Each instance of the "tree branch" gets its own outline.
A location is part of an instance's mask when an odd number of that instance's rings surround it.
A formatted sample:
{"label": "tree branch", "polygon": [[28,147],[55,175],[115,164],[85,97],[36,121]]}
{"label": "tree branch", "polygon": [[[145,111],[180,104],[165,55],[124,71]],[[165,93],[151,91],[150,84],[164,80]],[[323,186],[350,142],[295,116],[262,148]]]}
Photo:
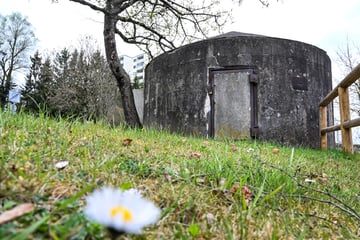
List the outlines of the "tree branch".
{"label": "tree branch", "polygon": [[111,14],[105,10],[105,7],[100,7],[87,1],[83,0],[69,0],[69,1],[78,3],[89,7],[94,10],[102,12],[105,14]]}

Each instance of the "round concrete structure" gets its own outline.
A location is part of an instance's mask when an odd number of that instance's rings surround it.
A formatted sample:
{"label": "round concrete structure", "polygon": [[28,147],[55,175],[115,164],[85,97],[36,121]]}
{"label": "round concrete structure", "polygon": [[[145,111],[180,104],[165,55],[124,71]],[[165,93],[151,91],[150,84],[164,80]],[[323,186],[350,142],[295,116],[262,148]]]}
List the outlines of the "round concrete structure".
{"label": "round concrete structure", "polygon": [[[207,137],[240,139],[249,138],[257,138],[278,143],[285,145],[319,147],[319,102],[332,90],[331,67],[331,62],[325,51],[311,45],[301,42],[258,35],[235,32],[231,32],[223,35],[186,45],[171,52],[165,53],[153,59],[147,66],[145,73],[144,106],[144,125],[149,128],[160,128],[183,134]],[[332,109],[330,105],[328,115],[332,116]],[[329,144],[333,145],[333,140],[329,139]],[[334,120],[330,117],[329,124]]]}

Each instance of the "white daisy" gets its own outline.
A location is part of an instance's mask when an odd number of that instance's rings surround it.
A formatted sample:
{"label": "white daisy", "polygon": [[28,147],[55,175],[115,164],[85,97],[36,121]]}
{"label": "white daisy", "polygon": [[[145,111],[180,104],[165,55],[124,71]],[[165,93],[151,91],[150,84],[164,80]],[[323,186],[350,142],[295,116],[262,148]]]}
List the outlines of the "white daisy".
{"label": "white daisy", "polygon": [[160,215],[160,209],[151,202],[143,198],[140,192],[135,189],[131,189],[124,191],[117,189],[106,187],[100,190],[95,190],[91,195],[86,198],[87,205],[84,211],[88,218],[116,231],[121,232],[137,234],[140,234],[144,227],[151,224],[156,223]]}

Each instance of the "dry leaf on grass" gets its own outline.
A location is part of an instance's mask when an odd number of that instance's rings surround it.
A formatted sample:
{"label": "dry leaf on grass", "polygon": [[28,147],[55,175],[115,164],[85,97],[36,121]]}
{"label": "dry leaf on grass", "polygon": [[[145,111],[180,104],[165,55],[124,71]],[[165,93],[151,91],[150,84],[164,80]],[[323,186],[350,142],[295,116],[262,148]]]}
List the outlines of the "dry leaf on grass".
{"label": "dry leaf on grass", "polygon": [[319,176],[318,178],[320,182],[324,184],[328,184],[329,182],[328,178],[327,177]]}
{"label": "dry leaf on grass", "polygon": [[306,178],[304,181],[308,183],[316,183],[316,180],[312,179]]}
{"label": "dry leaf on grass", "polygon": [[242,186],[242,192],[245,197],[246,198],[247,198],[251,199],[252,195],[252,194],[250,190],[247,186],[243,185],[245,186]]}
{"label": "dry leaf on grass", "polygon": [[252,148],[248,148],[246,151],[247,153],[254,152],[254,149]]}
{"label": "dry leaf on grass", "polygon": [[194,159],[200,160],[201,156],[201,154],[196,152],[194,152],[190,154],[188,158],[191,159],[196,158]]}
{"label": "dry leaf on grass", "polygon": [[126,147],[131,145],[131,143],[133,140],[129,138],[127,138],[123,140],[123,146],[125,146]]}
{"label": "dry leaf on grass", "polygon": [[211,225],[213,225],[216,219],[214,215],[212,213],[208,213],[204,215],[203,214],[202,219],[206,219],[207,223]]}
{"label": "dry leaf on grass", "polygon": [[0,216],[0,225],[4,223],[8,222],[14,219],[24,215],[34,210],[34,205],[31,203],[25,203],[17,206],[10,210],[3,212]]}
{"label": "dry leaf on grass", "polygon": [[55,164],[55,168],[60,169],[64,169],[67,165],[68,167],[69,161],[60,161]]}
{"label": "dry leaf on grass", "polygon": [[209,141],[204,141],[203,140],[202,145],[206,145],[205,146],[209,145]]}
{"label": "dry leaf on grass", "polygon": [[272,151],[273,154],[278,154],[280,151],[280,149],[276,148],[275,147]]}
{"label": "dry leaf on grass", "polygon": [[246,206],[249,207],[251,203],[252,199],[252,194],[250,190],[247,186],[243,185],[241,190],[246,202]]}
{"label": "dry leaf on grass", "polygon": [[231,191],[234,193],[236,193],[240,187],[239,184],[240,183],[236,183],[231,187]]}
{"label": "dry leaf on grass", "polygon": [[328,184],[329,182],[329,180],[326,174],[324,173],[316,174],[318,173],[310,173],[309,175],[308,173],[306,180],[305,178],[305,182],[314,183],[315,183],[317,179],[319,183],[324,184]]}
{"label": "dry leaf on grass", "polygon": [[236,152],[237,150],[237,148],[235,144],[231,144],[230,146],[233,152]]}

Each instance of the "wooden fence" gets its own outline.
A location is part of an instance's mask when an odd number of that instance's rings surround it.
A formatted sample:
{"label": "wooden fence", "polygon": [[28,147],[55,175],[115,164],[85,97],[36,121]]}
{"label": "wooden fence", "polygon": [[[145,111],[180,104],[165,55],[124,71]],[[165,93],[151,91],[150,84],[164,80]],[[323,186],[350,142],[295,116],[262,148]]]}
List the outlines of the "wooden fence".
{"label": "wooden fence", "polygon": [[[320,102],[320,143],[321,149],[327,149],[327,133],[330,132],[341,130],[342,146],[343,150],[348,153],[353,153],[352,131],[351,130],[352,127],[360,126],[360,118],[351,119],[350,109],[349,90],[348,88],[357,80],[360,78],[360,63],[341,82]],[[327,106],[337,97],[339,97],[340,119],[340,124],[332,126],[327,126]]]}

